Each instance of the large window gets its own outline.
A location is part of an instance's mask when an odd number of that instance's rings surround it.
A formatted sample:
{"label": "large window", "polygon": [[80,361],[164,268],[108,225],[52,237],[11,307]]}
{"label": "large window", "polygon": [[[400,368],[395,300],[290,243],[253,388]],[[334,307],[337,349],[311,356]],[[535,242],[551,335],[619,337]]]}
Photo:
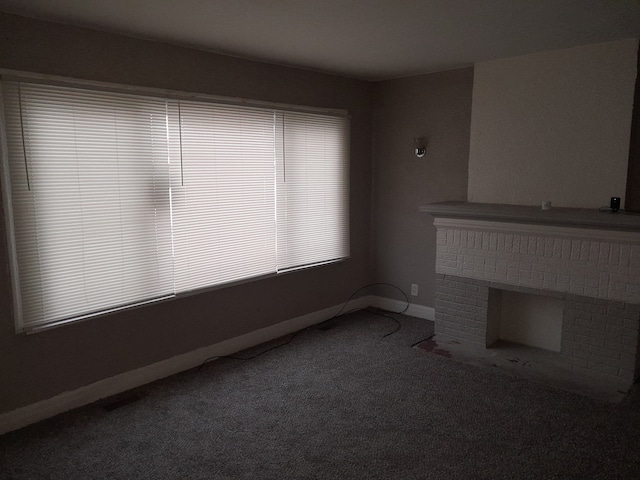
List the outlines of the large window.
{"label": "large window", "polygon": [[33,330],[200,289],[343,259],[349,255],[348,198],[349,121],[342,115],[127,94],[101,90],[4,80],[2,86],[4,121],[4,175],[12,253],[18,330]]}

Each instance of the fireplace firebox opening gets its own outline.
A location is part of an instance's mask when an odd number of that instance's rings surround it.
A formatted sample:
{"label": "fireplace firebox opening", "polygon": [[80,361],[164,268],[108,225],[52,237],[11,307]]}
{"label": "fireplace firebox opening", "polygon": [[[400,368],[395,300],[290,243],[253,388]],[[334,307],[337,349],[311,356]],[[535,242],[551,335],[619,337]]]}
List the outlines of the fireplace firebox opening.
{"label": "fireplace firebox opening", "polygon": [[490,288],[489,293],[487,323],[487,347],[490,347],[500,340],[506,341],[557,352],[561,351],[563,307],[563,299],[542,295],[537,295]]}

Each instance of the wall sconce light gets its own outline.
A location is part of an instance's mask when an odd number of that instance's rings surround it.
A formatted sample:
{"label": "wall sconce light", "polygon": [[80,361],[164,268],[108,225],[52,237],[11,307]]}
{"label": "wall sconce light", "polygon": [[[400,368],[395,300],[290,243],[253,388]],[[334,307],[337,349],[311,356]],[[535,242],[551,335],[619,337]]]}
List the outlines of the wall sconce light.
{"label": "wall sconce light", "polygon": [[423,136],[418,138],[414,138],[414,150],[416,157],[421,158],[425,156],[426,152],[426,140]]}

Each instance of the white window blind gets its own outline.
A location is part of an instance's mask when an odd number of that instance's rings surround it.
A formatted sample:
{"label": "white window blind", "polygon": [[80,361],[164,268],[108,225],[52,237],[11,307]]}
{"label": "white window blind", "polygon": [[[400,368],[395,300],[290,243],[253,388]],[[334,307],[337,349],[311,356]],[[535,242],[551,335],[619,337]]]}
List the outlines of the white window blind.
{"label": "white window blind", "polygon": [[274,112],[267,110],[192,102],[180,102],[178,126],[181,130],[181,142],[182,175],[178,175],[178,168],[173,168],[172,188],[177,292],[181,292],[253,277],[275,272],[275,235]]}
{"label": "white window blind", "polygon": [[283,139],[282,147],[278,149],[277,218],[278,239],[277,250],[278,271],[282,271],[344,258],[349,256],[349,123],[347,118],[304,113],[283,112],[278,115],[278,129]]}
{"label": "white window blind", "polygon": [[343,259],[349,255],[348,194],[349,121],[345,117],[188,99],[180,100],[83,88],[4,80],[2,84],[7,182],[10,193],[14,279],[18,330],[35,330],[195,290]]}
{"label": "white window blind", "polygon": [[173,288],[166,109],[164,100],[60,87],[6,82],[3,84],[15,238],[22,312],[22,326],[28,328],[173,294]]}

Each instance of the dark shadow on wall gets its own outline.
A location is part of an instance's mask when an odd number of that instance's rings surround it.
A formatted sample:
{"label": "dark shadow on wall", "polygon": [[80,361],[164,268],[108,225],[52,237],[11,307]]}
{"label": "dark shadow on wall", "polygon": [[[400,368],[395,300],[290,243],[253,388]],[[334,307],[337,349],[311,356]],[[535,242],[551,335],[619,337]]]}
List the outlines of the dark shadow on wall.
{"label": "dark shadow on wall", "polygon": [[635,212],[640,212],[640,47],[638,53],[637,67],[638,73],[636,78],[630,140],[629,156],[626,191],[625,210]]}

